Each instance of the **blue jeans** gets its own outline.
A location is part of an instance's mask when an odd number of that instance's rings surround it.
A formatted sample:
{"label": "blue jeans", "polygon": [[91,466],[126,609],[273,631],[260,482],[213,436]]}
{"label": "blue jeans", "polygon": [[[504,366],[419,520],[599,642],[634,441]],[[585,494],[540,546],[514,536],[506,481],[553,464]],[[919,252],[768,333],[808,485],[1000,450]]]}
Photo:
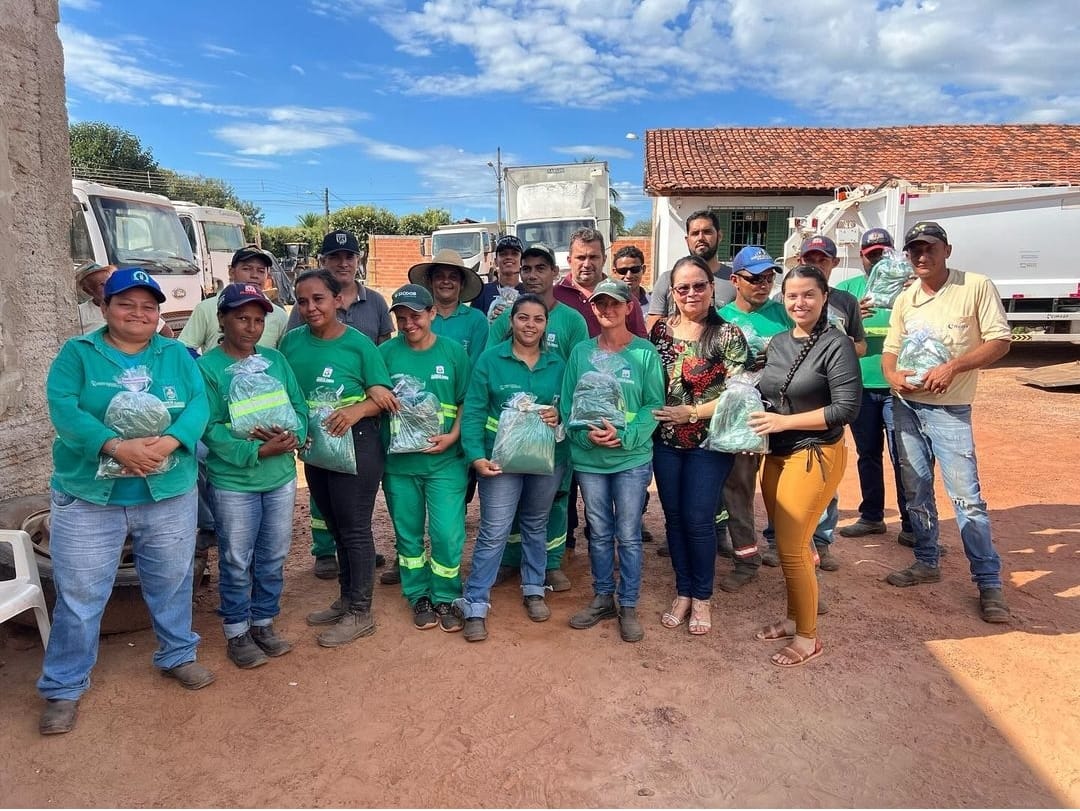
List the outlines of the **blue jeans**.
{"label": "blue jeans", "polygon": [[464,587],[464,596],[453,602],[466,617],[486,617],[490,606],[490,591],[495,581],[509,535],[516,515],[519,521],[521,540],[521,585],[523,596],[545,595],[547,528],[551,508],[566,468],[559,464],[550,476],[503,473],[493,477],[478,476],[480,504],[480,522],[469,574]]}
{"label": "blue jeans", "polygon": [[885,511],[885,488],[883,454],[887,447],[892,466],[902,530],[910,533],[912,529],[907,510],[893,419],[893,397],[889,389],[864,389],[860,411],[856,419],[850,425],[858,456],[857,464],[862,500],[859,506],[860,517],[866,522],[880,522],[884,520]]}
{"label": "blue jeans", "polygon": [[894,404],[895,422],[908,509],[915,538],[914,557],[925,565],[937,567],[939,555],[939,524],[934,492],[934,461],[940,462],[945,489],[955,508],[957,522],[973,580],[980,589],[1002,587],[1000,559],[993,545],[989,516],[980,489],[971,423],[971,405],[941,406],[904,401],[897,397]]}
{"label": "blue jeans", "polygon": [[200,440],[197,444],[196,456],[198,463],[197,485],[198,491],[197,524],[198,530],[209,533],[216,532],[215,519],[211,505],[212,501],[209,492],[209,484],[206,466],[206,461],[208,454],[208,447]]}
{"label": "blue jeans", "polygon": [[716,546],[716,533],[713,512],[702,508],[722,489],[735,460],[732,455],[698,448],[685,449],[675,448],[655,441],[653,464],[660,500],[664,511],[666,533],[678,596],[706,600],[711,599],[715,574]]}
{"label": "blue jeans", "polygon": [[[640,589],[642,562],[642,510],[647,489],[652,476],[652,463],[647,463],[627,470],[603,474],[578,471],[577,475],[590,529],[589,556],[596,595],[617,594],[620,607],[636,607]],[[618,549],[619,582],[617,593],[614,575],[616,542]],[[716,489],[706,503],[705,512],[710,513],[715,505]]]}
{"label": "blue jeans", "polygon": [[131,506],[98,506],[53,489],[51,496],[51,526],[50,551],[57,594],[51,634],[37,687],[45,699],[77,700],[90,686],[90,673],[97,658],[101,619],[110,596],[127,534],[132,535],[134,563],[159,646],[152,659],[155,666],[166,669],[195,660],[199,636],[192,630],[192,563],[194,554],[197,496],[194,486],[188,493],[161,501]]}
{"label": "blue jeans", "polygon": [[217,521],[219,548],[219,583],[220,605],[217,613],[223,618],[224,635],[227,639],[244,634],[252,625],[267,626],[280,612],[280,598],[283,587],[283,565],[290,548],[297,483],[293,480],[269,492],[244,492],[225,490],[210,485],[208,491]]}

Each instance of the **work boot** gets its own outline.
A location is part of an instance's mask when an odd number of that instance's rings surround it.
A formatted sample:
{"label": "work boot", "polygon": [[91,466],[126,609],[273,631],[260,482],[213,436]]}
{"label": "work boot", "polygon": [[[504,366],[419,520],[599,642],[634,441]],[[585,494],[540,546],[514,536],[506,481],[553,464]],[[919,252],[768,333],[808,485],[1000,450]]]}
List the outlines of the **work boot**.
{"label": "work boot", "polygon": [[312,612],[307,615],[306,621],[309,626],[331,625],[338,621],[348,612],[341,598],[333,602],[329,608]]}
{"label": "work boot", "polygon": [[760,564],[756,565],[749,561],[736,560],[733,570],[719,579],[718,585],[724,592],[733,593],[738,591],[757,577]]}
{"label": "work boot", "polygon": [[379,582],[384,585],[392,585],[401,583],[399,560],[395,557],[388,568],[380,574]]}
{"label": "work boot", "polygon": [[897,587],[906,587],[929,583],[935,583],[941,580],[940,567],[931,567],[918,560],[906,569],[892,572],[886,578],[886,582]]}
{"label": "work boot", "polygon": [[778,553],[775,546],[770,546],[761,553],[762,564],[771,567],[779,567],[780,563]]}
{"label": "work boot", "polygon": [[637,616],[635,607],[620,607],[618,610],[618,618],[620,634],[623,641],[632,643],[640,641],[644,636],[644,630]]}
{"label": "work boot", "polygon": [[336,554],[316,556],[313,571],[316,578],[327,580],[338,578],[339,570]]}
{"label": "work boot", "polygon": [[844,537],[854,538],[863,537],[869,535],[886,534],[887,528],[885,521],[870,521],[860,518],[853,524],[838,530],[839,534]]}
{"label": "work boot", "polygon": [[48,699],[39,721],[39,734],[44,735],[63,734],[71,731],[74,727],[76,722],[78,709],[78,700],[56,699]]}
{"label": "work boot", "polygon": [[425,630],[434,628],[438,623],[434,606],[428,597],[421,597],[411,606],[414,614],[414,627],[419,630]]}
{"label": "work boot", "polygon": [[451,603],[445,602],[441,602],[434,605],[434,612],[438,618],[438,622],[441,630],[451,633],[461,631],[463,627],[463,621],[453,609]]}
{"label": "work boot", "polygon": [[214,674],[208,669],[194,661],[190,661],[161,671],[164,676],[175,679],[186,689],[193,690],[198,690],[212,683],[215,679]]}
{"label": "work boot", "polygon": [[[914,548],[915,544],[915,537],[913,532],[903,531],[897,536],[897,543],[908,548]],[[939,557],[948,554],[949,550],[949,545],[939,541],[938,546],[938,551]]]}
{"label": "work boot", "polygon": [[840,566],[840,562],[833,553],[831,548],[831,544],[815,544],[819,559],[819,567],[822,571],[831,572],[839,570]]}
{"label": "work boot", "polygon": [[980,588],[980,616],[986,623],[1004,623],[1009,621],[1009,611],[1005,602],[1002,588]]}
{"label": "work boot", "polygon": [[539,595],[529,595],[524,597],[523,602],[529,619],[535,622],[542,622],[548,620],[551,615],[550,609],[545,602],[543,596]]}
{"label": "work boot", "polygon": [[375,625],[373,617],[370,611],[347,611],[338,621],[335,625],[317,636],[317,641],[320,646],[332,648],[346,644],[358,638],[370,635],[375,632]]}
{"label": "work boot", "polygon": [[253,642],[265,653],[271,657],[277,657],[286,654],[292,650],[291,644],[276,634],[272,624],[252,626],[250,632]]}
{"label": "work boot", "polygon": [[572,628],[579,629],[591,628],[602,620],[616,617],[617,613],[613,595],[609,594],[601,595],[597,594],[588,606],[571,617],[569,623]]}
{"label": "work boot", "polygon": [[468,642],[479,642],[487,639],[486,620],[482,617],[469,617],[464,620],[464,628],[463,637]]}
{"label": "work boot", "polygon": [[564,572],[560,569],[550,569],[545,571],[545,581],[544,585],[549,588],[554,592],[563,592],[571,589],[571,582]]}
{"label": "work boot", "polygon": [[227,656],[236,666],[242,669],[254,668],[267,663],[269,659],[262,649],[254,641],[250,632],[246,631],[242,634],[227,639]]}

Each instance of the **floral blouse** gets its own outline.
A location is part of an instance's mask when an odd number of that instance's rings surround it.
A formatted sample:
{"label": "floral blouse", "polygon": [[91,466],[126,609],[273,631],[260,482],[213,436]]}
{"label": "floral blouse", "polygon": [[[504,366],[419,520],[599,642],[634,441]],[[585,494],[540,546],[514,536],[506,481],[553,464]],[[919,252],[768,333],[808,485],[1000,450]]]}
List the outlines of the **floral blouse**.
{"label": "floral blouse", "polygon": [[[669,406],[700,404],[714,400],[723,392],[727,378],[732,374],[742,370],[748,359],[749,350],[742,332],[734,325],[726,322],[721,329],[720,353],[709,358],[699,356],[698,341],[688,341],[676,338],[666,320],[658,320],[651,331],[650,338],[658,350],[665,371],[667,391],[665,404]],[[701,446],[707,438],[709,419],[702,419],[695,423],[677,424],[661,423],[657,435],[663,444],[678,448],[693,448]]]}

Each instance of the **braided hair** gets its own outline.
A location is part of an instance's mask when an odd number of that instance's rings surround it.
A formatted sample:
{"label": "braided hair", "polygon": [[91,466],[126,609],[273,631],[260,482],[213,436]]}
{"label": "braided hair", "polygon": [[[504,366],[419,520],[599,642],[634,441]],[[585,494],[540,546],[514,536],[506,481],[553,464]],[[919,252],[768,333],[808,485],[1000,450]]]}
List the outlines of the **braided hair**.
{"label": "braided hair", "polygon": [[784,277],[781,287],[781,294],[785,290],[788,280],[792,278],[804,278],[814,280],[826,299],[819,317],[811,330],[807,340],[794,360],[789,370],[786,378],[779,390],[781,407],[787,402],[787,391],[797,371],[821,336],[829,326],[827,311],[828,283],[824,275],[817,267],[809,265],[799,265],[793,269]]}

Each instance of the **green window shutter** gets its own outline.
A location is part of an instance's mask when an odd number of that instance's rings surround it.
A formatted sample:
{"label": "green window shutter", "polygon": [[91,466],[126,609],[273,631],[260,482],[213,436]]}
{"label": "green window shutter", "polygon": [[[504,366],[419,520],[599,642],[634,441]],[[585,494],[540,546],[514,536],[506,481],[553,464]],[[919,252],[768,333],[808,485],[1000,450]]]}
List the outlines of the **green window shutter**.
{"label": "green window shutter", "polygon": [[768,253],[777,261],[781,261],[785,242],[788,236],[788,219],[792,214],[790,209],[771,209],[768,213],[765,247]]}
{"label": "green window shutter", "polygon": [[718,254],[721,261],[726,262],[730,261],[734,253],[731,248],[732,220],[733,209],[712,209],[719,219],[720,225],[720,229],[723,235],[723,240],[719,246]]}

